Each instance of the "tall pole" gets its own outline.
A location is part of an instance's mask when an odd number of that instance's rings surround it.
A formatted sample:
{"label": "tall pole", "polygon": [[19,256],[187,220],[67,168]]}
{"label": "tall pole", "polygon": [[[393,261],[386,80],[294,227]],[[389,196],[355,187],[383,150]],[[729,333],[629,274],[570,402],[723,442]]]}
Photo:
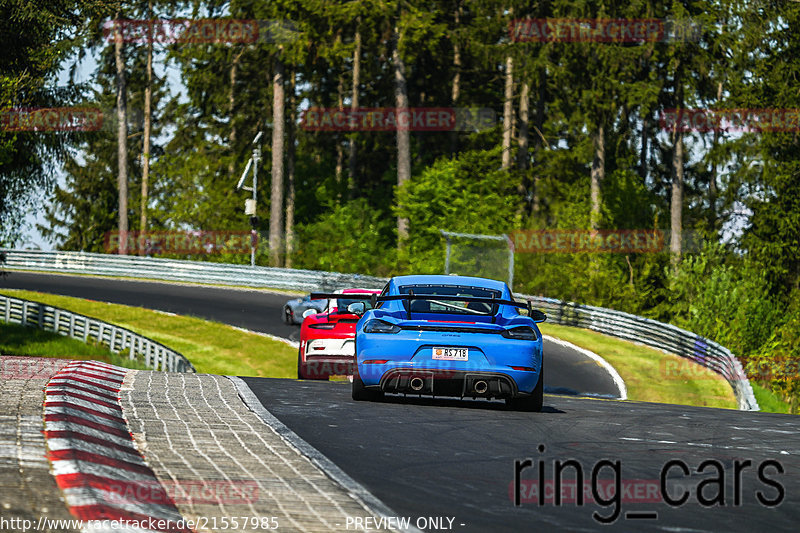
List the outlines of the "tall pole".
{"label": "tall pole", "polygon": [[[250,217],[251,231],[251,266],[255,266],[255,255],[257,244],[257,232],[258,218],[256,214],[258,170],[259,162],[261,158],[261,148],[259,142],[264,132],[259,132],[256,136],[253,141],[254,148],[251,157],[246,166],[239,181],[236,186],[236,190],[242,189],[251,191],[252,195],[251,199],[245,200],[245,214]],[[253,176],[252,187],[247,187],[243,185],[252,166],[253,172]]]}
{"label": "tall pole", "polygon": [[[260,159],[261,159],[261,149],[258,143],[253,150],[253,162],[254,160],[253,171],[252,199],[254,210],[257,200],[257,171]],[[254,212],[251,218],[251,266],[255,266],[255,256],[257,241],[257,230],[256,226],[258,221],[257,217]]]}

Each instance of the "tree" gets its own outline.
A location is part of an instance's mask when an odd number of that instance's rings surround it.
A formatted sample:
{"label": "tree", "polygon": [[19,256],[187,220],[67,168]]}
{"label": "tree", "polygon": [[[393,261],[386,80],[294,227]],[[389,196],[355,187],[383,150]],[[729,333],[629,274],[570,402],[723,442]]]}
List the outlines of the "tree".
{"label": "tree", "polygon": [[296,193],[295,176],[296,136],[297,105],[296,100],[296,72],[292,68],[289,78],[289,118],[287,126],[287,149],[286,168],[287,186],[285,220],[285,243],[286,247],[285,268],[291,268],[294,251],[295,231],[295,209]]}
{"label": "tree", "polygon": [[[359,106],[359,98],[361,75],[361,64],[362,44],[360,24],[362,22],[360,14],[356,19],[356,24],[354,40],[351,93],[351,99],[350,106],[352,111],[356,111]],[[349,140],[348,175],[348,197],[352,198],[354,188],[356,183],[357,161],[357,143],[352,133]]]}
{"label": "tree", "polygon": [[[69,106],[81,100],[82,90],[76,87],[50,88],[62,61],[79,45],[91,18],[110,13],[114,3],[109,0],[73,0],[51,3],[32,3],[20,0],[9,0],[0,4],[0,42],[3,52],[0,56],[0,109],[9,109]],[[24,131],[7,131],[4,126],[0,131],[0,243],[12,244],[18,239],[24,211],[30,202],[52,185],[52,169],[65,159],[72,143],[79,141],[82,135],[72,133],[48,133]]]}
{"label": "tree", "polygon": [[[150,168],[151,130],[152,99],[153,55],[153,39],[152,22],[149,22],[147,36],[146,81],[144,96],[144,126],[143,130],[142,169],[140,212],[140,230],[143,234],[147,232],[147,213],[149,172]],[[148,22],[152,20],[153,12],[153,5],[152,0],[148,0],[147,17]],[[139,253],[143,254],[144,250],[140,248]]]}
{"label": "tree", "polygon": [[123,53],[123,38],[121,30],[121,12],[118,8],[115,18],[114,27],[115,58],[117,81],[117,97],[116,101],[117,123],[117,142],[118,148],[117,152],[118,172],[117,178],[118,196],[118,219],[119,241],[119,255],[127,255],[128,227],[128,162],[127,137],[128,133],[127,126],[127,89],[125,71],[125,61]]}
{"label": "tree", "polygon": [[[394,71],[396,108],[400,111],[406,111],[409,107],[405,63],[400,52],[402,33],[396,24],[393,36],[394,43],[392,54],[392,60]],[[399,120],[396,134],[397,150],[397,186],[400,187],[409,180],[411,175],[410,132],[408,127],[399,127]],[[398,246],[402,246],[408,237],[408,218],[398,217],[397,222]]]}
{"label": "tree", "polygon": [[285,102],[284,83],[284,65],[279,53],[273,60],[273,73],[272,77],[273,99],[272,134],[272,156],[269,235],[270,259],[271,266],[281,266],[284,253],[283,248],[283,226],[282,217],[283,213],[284,141],[285,122],[284,113]]}
{"label": "tree", "polygon": [[[737,80],[736,93],[731,98],[731,107],[756,108],[773,108],[778,113],[790,109],[777,131],[756,131],[743,134],[756,150],[740,167],[743,203],[752,211],[743,239],[744,248],[760,263],[767,273],[773,293],[786,300],[800,288],[800,203],[800,163],[796,155],[800,152],[800,140],[795,122],[791,122],[791,110],[800,109],[800,96],[797,92],[797,81],[800,77],[800,38],[796,30],[800,17],[800,3],[785,3],[760,7],[752,6],[739,13],[743,30],[740,41],[746,54],[738,53],[734,58],[737,65],[733,72],[745,72],[753,74]],[[737,147],[741,154],[744,148],[740,143]]]}

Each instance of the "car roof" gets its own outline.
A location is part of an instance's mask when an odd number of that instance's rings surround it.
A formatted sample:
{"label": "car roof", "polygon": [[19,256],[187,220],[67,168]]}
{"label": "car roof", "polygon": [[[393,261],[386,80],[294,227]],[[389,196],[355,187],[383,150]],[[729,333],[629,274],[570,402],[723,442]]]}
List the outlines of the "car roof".
{"label": "car roof", "polygon": [[405,276],[398,276],[392,279],[397,286],[418,285],[432,284],[435,285],[465,285],[502,291],[506,288],[506,283],[496,280],[484,278],[467,276],[447,275],[407,275]]}

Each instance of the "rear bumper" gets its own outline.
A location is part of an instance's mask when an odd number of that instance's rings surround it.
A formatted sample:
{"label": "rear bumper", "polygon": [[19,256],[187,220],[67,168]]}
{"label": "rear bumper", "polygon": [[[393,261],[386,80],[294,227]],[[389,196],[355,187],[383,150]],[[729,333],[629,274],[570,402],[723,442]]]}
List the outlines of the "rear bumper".
{"label": "rear bumper", "polygon": [[306,340],[305,345],[305,357],[309,359],[316,358],[353,358],[355,354],[355,344],[353,336],[351,335],[340,338],[311,338]]}
{"label": "rear bumper", "polygon": [[[390,391],[406,392],[406,385],[402,377],[418,373],[432,374],[433,387],[425,386],[423,394],[450,396],[472,396],[473,376],[482,376],[489,386],[487,393],[493,397],[524,396],[532,393],[539,381],[542,365],[542,348],[541,339],[534,341],[509,340],[495,334],[464,334],[458,335],[429,332],[420,333],[403,331],[397,334],[371,334],[357,333],[356,345],[359,376],[366,387]],[[452,347],[468,349],[467,358],[459,360],[444,360],[436,357],[435,347]]]}
{"label": "rear bumper", "polygon": [[303,377],[312,379],[317,378],[326,378],[335,375],[351,375],[355,373],[356,368],[353,356],[334,357],[307,357],[305,361],[301,361],[300,366],[300,373]]}
{"label": "rear bumper", "polygon": [[506,374],[495,372],[441,370],[430,369],[406,368],[394,368],[383,375],[377,387],[384,392],[436,396],[484,398],[513,398],[521,395],[515,381]]}

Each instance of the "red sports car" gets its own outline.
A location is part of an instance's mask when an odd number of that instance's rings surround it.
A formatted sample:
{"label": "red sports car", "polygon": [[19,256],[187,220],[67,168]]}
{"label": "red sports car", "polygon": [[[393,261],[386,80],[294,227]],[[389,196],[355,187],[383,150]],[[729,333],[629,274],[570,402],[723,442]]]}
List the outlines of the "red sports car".
{"label": "red sports car", "polygon": [[365,289],[343,289],[335,294],[342,294],[342,298],[330,299],[327,308],[321,313],[308,315],[302,322],[298,360],[298,379],[326,380],[332,375],[353,375],[355,349],[355,326],[361,317],[346,310],[351,303],[364,302],[367,310],[371,308],[370,301],[361,299],[347,299],[348,294],[370,295],[379,294],[381,290]]}

